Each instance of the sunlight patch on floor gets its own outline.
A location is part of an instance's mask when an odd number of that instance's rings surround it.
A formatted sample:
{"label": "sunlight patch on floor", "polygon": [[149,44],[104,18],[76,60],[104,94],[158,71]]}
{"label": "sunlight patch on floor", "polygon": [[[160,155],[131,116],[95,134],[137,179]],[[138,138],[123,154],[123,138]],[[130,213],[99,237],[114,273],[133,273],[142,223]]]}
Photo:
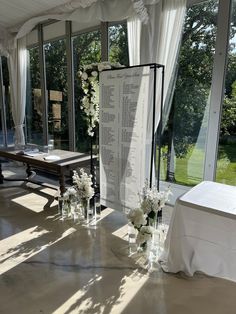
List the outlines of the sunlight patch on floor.
{"label": "sunlight patch on floor", "polygon": [[76,314],[83,313],[84,310],[91,308],[92,298],[90,297],[81,302],[81,299],[88,293],[90,288],[95,284],[101,280],[103,278],[99,275],[95,275],[93,279],[92,277],[88,282],[83,288],[79,290],[57,309],[51,314],[58,314],[65,313]]}
{"label": "sunlight patch on floor", "polygon": [[[123,291],[120,296],[117,300],[112,309],[112,313],[122,313],[123,311],[126,307],[132,300],[139,291],[147,281],[149,277],[150,276],[142,274],[137,270],[136,270],[129,276],[125,276],[124,278],[124,282],[120,289],[124,290]],[[136,282],[135,286],[134,282]]]}
{"label": "sunlight patch on floor", "polygon": [[112,233],[112,235],[119,237],[120,239],[128,241],[128,224],[127,224],[123,226]]}
{"label": "sunlight patch on floor", "polygon": [[[90,313],[88,312],[94,313],[101,314],[105,311],[109,309],[110,313],[121,313],[138,292],[141,289],[148,279],[148,276],[140,274],[138,270],[134,270],[130,276],[124,276],[121,281],[122,283],[119,289],[119,296],[116,300],[116,296],[111,294],[108,298],[106,293],[102,293],[99,295],[99,299],[93,297],[93,293],[97,290],[93,287],[96,286],[98,281],[103,281],[104,279],[99,275],[95,275],[94,278],[90,279],[87,285],[80,289],[58,308],[51,314],[59,314],[64,313],[77,314]],[[109,281],[105,284],[109,285]],[[137,283],[134,285],[134,281]]]}
{"label": "sunlight patch on floor", "polygon": [[[37,225],[33,227],[13,235],[0,241],[0,265],[1,263],[0,271],[0,275],[8,271],[31,257],[35,255],[66,237],[77,230],[73,228],[70,228],[63,232],[61,236],[54,241],[51,242],[50,231],[43,229]],[[45,236],[46,238],[43,245],[36,244],[39,243],[37,239]],[[42,241],[44,239],[39,239]]]}
{"label": "sunlight patch on floor", "polygon": [[[38,213],[43,211],[44,210],[44,206],[48,203],[48,197],[46,197],[39,195],[35,193],[30,193],[26,194],[17,198],[12,199],[11,201],[28,209],[34,212]],[[57,202],[53,200],[51,206],[56,205],[57,205]]]}

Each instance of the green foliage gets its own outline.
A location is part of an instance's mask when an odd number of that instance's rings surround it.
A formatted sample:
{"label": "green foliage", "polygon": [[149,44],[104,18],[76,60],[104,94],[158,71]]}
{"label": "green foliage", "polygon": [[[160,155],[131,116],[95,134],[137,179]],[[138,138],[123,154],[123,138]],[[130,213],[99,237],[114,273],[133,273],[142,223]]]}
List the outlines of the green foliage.
{"label": "green foliage", "polygon": [[[78,70],[83,66],[88,64],[101,62],[101,32],[98,30],[81,34],[72,38],[73,42],[74,80],[75,102],[76,144],[78,151],[89,151],[90,147],[90,139],[87,134],[87,125],[86,116],[80,107],[83,95],[81,82],[78,76]],[[53,120],[52,113],[52,105],[54,102],[49,100],[48,108],[49,130],[50,134],[60,133],[59,136],[68,142],[68,113],[67,100],[68,96],[66,43],[65,39],[50,42],[44,45],[46,68],[46,78],[47,90],[60,91],[64,95],[61,104],[61,112],[62,116],[61,123],[61,131],[59,132],[54,129],[53,123],[49,122]],[[29,49],[29,70],[28,83],[27,126],[29,134],[37,132],[42,134],[42,122],[40,117],[34,107],[35,98],[31,89],[40,88],[39,48],[37,47]],[[110,55],[110,61],[115,62],[120,62],[121,64],[128,65],[128,55],[127,28],[125,24],[118,25],[109,27]]]}
{"label": "green foliage", "polygon": [[221,131],[221,136],[230,135],[236,135],[236,81],[232,84],[232,88],[231,97],[225,96],[223,107],[221,122],[221,126],[220,133]]}
{"label": "green foliage", "polygon": [[111,26],[109,28],[109,59],[111,63],[114,63],[119,62],[120,64],[128,66],[129,64],[128,48],[127,33],[127,25],[125,24],[117,24],[119,25]]}
{"label": "green foliage", "polygon": [[87,116],[81,108],[83,96],[84,95],[82,87],[82,83],[78,72],[81,67],[93,63],[97,63],[101,61],[101,35],[100,31],[95,31],[89,32],[74,37],[73,42],[74,71],[75,87],[75,111],[76,121],[75,119],[76,127],[76,132],[75,136],[76,140],[76,146],[79,152],[85,152],[90,150],[91,140],[87,133]]}
{"label": "green foliage", "polygon": [[[192,149],[195,145],[201,128],[202,134],[206,134],[208,115],[207,110],[210,93],[215,45],[217,27],[218,1],[211,0],[193,6],[188,9],[185,21],[181,47],[178,63],[178,73],[169,121],[164,134],[163,146],[168,145],[167,152],[167,160],[162,160],[166,165],[167,177],[169,172],[168,166],[175,163],[175,172],[173,181],[185,184],[196,184],[202,177],[202,173],[204,157],[204,151],[199,152],[199,164],[195,166],[199,173],[199,179],[191,179],[186,171],[187,168],[193,166],[189,164],[192,153]],[[236,135],[236,53],[234,39],[229,47],[229,54],[228,65],[225,88],[225,97],[223,106],[221,126],[221,137]],[[231,159],[227,154],[221,157],[219,163],[220,173],[229,168],[228,162],[232,163]],[[231,39],[235,37],[236,29],[236,6],[233,6],[230,37]],[[198,150],[195,146],[195,155]],[[173,142],[174,148],[170,149]],[[175,151],[175,156],[170,155]],[[202,138],[202,142],[206,139]]]}
{"label": "green foliage", "polygon": [[175,92],[172,105],[172,110],[174,110],[173,125],[174,144],[176,156],[182,158],[186,155],[190,146],[196,142],[203,119],[208,99],[211,83],[211,77],[213,62],[213,57],[216,34],[216,29],[217,5],[215,1],[207,1],[209,2],[194,6],[188,9],[185,21],[182,43],[180,51],[178,73],[176,84]]}
{"label": "green foliage", "polygon": [[[182,41],[178,63],[178,74],[172,106],[172,110],[174,111],[172,121],[169,121],[168,128],[173,128],[173,136],[175,148],[176,157],[184,157],[188,151],[188,147],[195,143],[199,134],[200,126],[207,128],[207,121],[204,121],[204,114],[207,107],[211,83],[216,34],[216,28],[218,6],[218,2],[213,0],[192,6],[188,9],[185,21]],[[223,114],[221,130],[221,134],[230,134],[234,132],[235,118],[235,98],[233,95],[232,83],[236,80],[236,57],[234,47],[230,47],[231,53],[229,57],[229,61],[226,82],[226,96],[223,108]],[[231,37],[235,36],[235,28],[231,27]]]}

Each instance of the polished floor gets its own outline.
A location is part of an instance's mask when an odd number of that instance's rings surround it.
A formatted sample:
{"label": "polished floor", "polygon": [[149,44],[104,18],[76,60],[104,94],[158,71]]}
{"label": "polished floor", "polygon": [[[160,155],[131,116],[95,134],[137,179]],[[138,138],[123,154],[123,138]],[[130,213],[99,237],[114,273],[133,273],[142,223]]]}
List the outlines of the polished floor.
{"label": "polished floor", "polygon": [[[71,221],[62,222],[59,218],[57,212],[57,204],[54,200],[55,191],[51,189],[28,184],[26,185],[21,182],[5,182],[0,188],[0,313],[5,314],[21,314],[54,313],[61,314],[74,313],[103,314],[114,313],[137,314],[141,313],[180,314],[236,314],[236,283],[216,278],[199,275],[189,278],[180,274],[166,274],[156,265],[150,269],[150,265],[140,256],[129,256],[128,244],[126,240],[127,222],[124,214],[108,209],[104,210],[96,226],[82,226]],[[11,175],[22,170],[5,166],[5,175]]]}

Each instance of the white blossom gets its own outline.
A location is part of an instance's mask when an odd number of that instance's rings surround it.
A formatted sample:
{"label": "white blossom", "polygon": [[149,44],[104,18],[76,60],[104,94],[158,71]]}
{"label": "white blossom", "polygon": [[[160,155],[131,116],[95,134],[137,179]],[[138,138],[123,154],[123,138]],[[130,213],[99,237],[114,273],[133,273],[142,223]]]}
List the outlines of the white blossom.
{"label": "white blossom", "polygon": [[140,200],[140,207],[132,210],[128,213],[127,217],[134,226],[138,231],[136,242],[140,245],[148,241],[152,236],[154,230],[150,225],[157,217],[157,212],[163,208],[168,200],[171,193],[170,189],[164,191],[160,191],[154,186],[150,188],[147,180],[143,189],[139,194]]}
{"label": "white blossom", "polygon": [[81,77],[82,77],[83,80],[87,80],[88,78],[88,74],[85,72],[83,72]]}
{"label": "white blossom", "polygon": [[88,135],[94,136],[94,129],[99,121],[99,74],[102,70],[121,67],[119,63],[112,64],[108,62],[104,62],[100,63],[93,63],[89,65],[84,66],[82,71],[78,71],[78,74],[82,80],[82,86],[84,94],[80,108],[84,111],[87,117],[88,125]]}
{"label": "white blossom", "polygon": [[142,226],[139,231],[137,237],[136,242],[137,240],[137,244],[140,244],[138,245],[145,243],[145,242],[150,240],[152,237],[153,232],[153,228],[149,226]]}
{"label": "white blossom", "polygon": [[94,190],[92,186],[92,175],[88,175],[87,172],[86,174],[83,168],[81,168],[80,171],[80,175],[78,175],[77,171],[74,170],[73,173],[72,180],[73,178],[73,183],[75,184],[79,198],[83,200],[85,199],[87,200],[92,198],[94,194]]}
{"label": "white blossom", "polygon": [[147,221],[146,222],[146,218],[143,212],[140,208],[136,208],[136,209],[131,210],[129,214],[127,216],[135,227],[139,228],[143,225],[145,225]]}
{"label": "white blossom", "polygon": [[98,72],[96,71],[92,71],[91,73],[93,77],[97,77],[98,76]]}

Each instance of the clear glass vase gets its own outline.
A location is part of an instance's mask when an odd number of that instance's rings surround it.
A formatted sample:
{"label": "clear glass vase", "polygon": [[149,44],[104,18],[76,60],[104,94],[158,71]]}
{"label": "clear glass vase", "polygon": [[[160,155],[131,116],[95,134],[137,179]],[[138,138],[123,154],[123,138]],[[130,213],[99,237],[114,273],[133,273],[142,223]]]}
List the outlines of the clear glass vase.
{"label": "clear glass vase", "polygon": [[90,204],[89,199],[82,199],[81,202],[81,207],[84,218],[87,223],[89,223],[90,211]]}
{"label": "clear glass vase", "polygon": [[62,219],[64,220],[69,218],[70,213],[70,209],[69,202],[65,200],[63,200],[62,207]]}

